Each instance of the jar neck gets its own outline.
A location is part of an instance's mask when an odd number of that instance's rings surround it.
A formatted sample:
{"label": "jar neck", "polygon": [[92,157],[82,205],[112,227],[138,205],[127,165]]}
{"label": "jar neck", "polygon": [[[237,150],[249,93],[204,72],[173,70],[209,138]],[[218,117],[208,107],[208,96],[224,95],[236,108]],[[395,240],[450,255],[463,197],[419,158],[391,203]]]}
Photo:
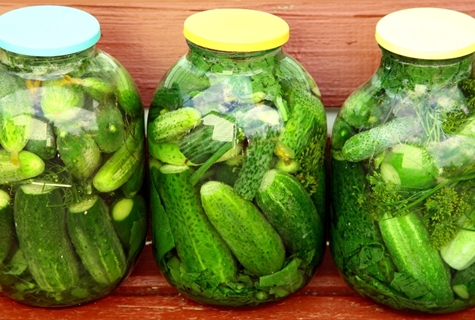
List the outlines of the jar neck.
{"label": "jar neck", "polygon": [[424,85],[428,87],[441,87],[449,85],[455,85],[463,79],[471,76],[474,54],[472,54],[452,59],[438,60],[432,60],[418,59],[406,57],[396,54],[382,48],[382,54],[381,63],[378,72],[382,81],[382,86],[386,88],[414,88],[415,85]]}
{"label": "jar neck", "polygon": [[[285,54],[282,49],[282,47],[279,47],[267,50],[252,52],[230,52],[213,50],[199,46],[191,42],[187,41],[189,47],[189,51],[186,58],[191,61],[199,69],[204,72],[208,71],[217,73],[226,72],[238,72],[241,70],[249,70],[249,66],[253,64],[272,67],[277,56],[284,56]],[[266,61],[270,61],[267,65]]]}
{"label": "jar neck", "polygon": [[8,71],[26,79],[32,79],[43,80],[60,76],[73,72],[82,68],[96,55],[97,51],[96,46],[91,47],[82,51],[66,55],[49,57],[41,57],[24,55],[15,53],[0,49],[0,64]]}

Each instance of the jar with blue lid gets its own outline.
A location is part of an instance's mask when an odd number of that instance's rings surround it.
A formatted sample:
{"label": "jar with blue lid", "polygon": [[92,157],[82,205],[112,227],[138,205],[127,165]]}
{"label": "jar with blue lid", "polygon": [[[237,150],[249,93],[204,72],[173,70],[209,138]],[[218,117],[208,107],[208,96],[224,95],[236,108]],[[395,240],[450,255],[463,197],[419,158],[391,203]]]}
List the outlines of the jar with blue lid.
{"label": "jar with blue lid", "polygon": [[144,117],[140,94],[130,75],[116,59],[95,46],[101,35],[99,21],[87,12],[70,7],[49,5],[39,5],[12,10],[0,16],[0,274],[0,291],[15,300],[32,306],[53,307],[72,306],[92,301],[108,295],[129,275],[145,242],[147,226],[146,205],[141,193],[144,170]]}

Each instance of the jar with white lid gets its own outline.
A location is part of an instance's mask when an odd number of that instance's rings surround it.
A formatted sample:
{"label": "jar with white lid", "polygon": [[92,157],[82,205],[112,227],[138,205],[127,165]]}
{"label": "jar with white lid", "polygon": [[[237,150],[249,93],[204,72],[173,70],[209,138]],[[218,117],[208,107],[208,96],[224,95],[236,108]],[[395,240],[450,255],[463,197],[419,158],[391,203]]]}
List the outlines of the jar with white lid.
{"label": "jar with white lid", "polygon": [[374,75],[351,94],[344,103],[334,123],[331,140],[331,195],[330,248],[338,270],[349,285],[360,294],[377,302],[395,309],[433,313],[449,313],[473,306],[475,302],[475,84],[473,69],[475,46],[475,19],[463,13],[440,8],[413,8],[389,13],[376,24],[376,39],[382,51],[381,63]]}
{"label": "jar with white lid", "polygon": [[129,74],[115,58],[95,47],[100,35],[100,26],[97,19],[85,11],[65,6],[40,5],[16,9],[0,15],[0,277],[0,290],[6,295],[22,303],[35,306],[50,307],[72,306],[92,301],[108,295],[129,275],[144,244],[147,230],[146,205],[141,193],[145,161],[144,114],[138,90]]}
{"label": "jar with white lid", "polygon": [[282,49],[289,37],[289,26],[283,19],[265,12],[245,9],[215,9],[197,13],[186,19],[183,30],[190,50],[173,65],[159,83],[152,102],[147,124],[151,189],[150,193],[154,252],[156,261],[168,282],[185,296],[204,303],[232,307],[255,306],[280,300],[303,288],[310,280],[323,257],[325,246],[323,225],[325,213],[325,150],[327,135],[325,112],[317,85],[302,66]]}

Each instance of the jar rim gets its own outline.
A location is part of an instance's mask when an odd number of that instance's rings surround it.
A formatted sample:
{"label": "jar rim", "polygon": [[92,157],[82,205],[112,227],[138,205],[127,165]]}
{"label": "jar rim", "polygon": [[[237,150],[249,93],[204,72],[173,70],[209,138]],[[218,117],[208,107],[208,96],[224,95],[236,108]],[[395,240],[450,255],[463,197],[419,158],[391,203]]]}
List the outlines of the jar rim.
{"label": "jar rim", "polygon": [[0,48],[11,52],[31,56],[46,57],[58,56],[76,53],[89,48],[95,45],[99,39],[101,34],[99,21],[93,16],[82,10],[70,7],[57,5],[35,5],[12,10],[0,15]]}
{"label": "jar rim", "polygon": [[251,52],[267,50],[279,47],[285,44],[289,38],[289,26],[286,21],[275,15],[265,12],[256,10],[235,8],[219,8],[198,12],[185,19],[183,33],[186,39],[193,43],[205,48],[228,52]]}
{"label": "jar rim", "polygon": [[376,26],[375,38],[379,45],[387,50],[400,55],[417,59],[438,60],[451,59],[467,55],[475,52],[475,19],[469,15],[461,12],[442,8],[422,7],[405,9],[393,12],[380,19]]}

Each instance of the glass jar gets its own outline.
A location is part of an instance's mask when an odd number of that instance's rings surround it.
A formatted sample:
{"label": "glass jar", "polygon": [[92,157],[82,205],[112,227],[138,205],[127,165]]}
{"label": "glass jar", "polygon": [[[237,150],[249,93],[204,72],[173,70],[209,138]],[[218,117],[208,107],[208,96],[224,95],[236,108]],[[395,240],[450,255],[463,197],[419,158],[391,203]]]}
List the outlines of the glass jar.
{"label": "glass jar", "polygon": [[391,13],[381,19],[376,26],[376,38],[382,50],[381,63],[374,75],[347,98],[335,120],[331,140],[331,207],[330,249],[337,268],[349,286],[365,297],[397,310],[413,310],[429,313],[449,313],[475,305],[475,171],[475,81],[472,68],[475,49],[475,19],[462,13],[438,8],[412,8]]}
{"label": "glass jar", "polygon": [[284,20],[265,12],[242,9],[214,9],[192,15],[185,20],[184,31],[189,50],[166,74],[160,82],[154,96],[148,118],[148,141],[151,184],[150,188],[154,257],[162,272],[170,284],[183,295],[203,303],[233,307],[258,305],[279,300],[297,291],[308,283],[322,259],[325,247],[323,224],[325,212],[325,148],[327,136],[326,117],[317,86],[310,76],[298,62],[283,51],[282,46],[288,40],[289,28]]}
{"label": "glass jar", "polygon": [[100,27],[96,18],[81,10],[60,6],[31,6],[10,11],[0,17],[0,288],[5,295],[26,304],[45,307],[57,307],[77,305],[103,297],[116,288],[131,271],[144,244],[147,227],[146,205],[140,193],[144,174],[145,153],[144,120],[143,110],[138,90],[130,76],[119,62],[95,46],[100,36]]}

